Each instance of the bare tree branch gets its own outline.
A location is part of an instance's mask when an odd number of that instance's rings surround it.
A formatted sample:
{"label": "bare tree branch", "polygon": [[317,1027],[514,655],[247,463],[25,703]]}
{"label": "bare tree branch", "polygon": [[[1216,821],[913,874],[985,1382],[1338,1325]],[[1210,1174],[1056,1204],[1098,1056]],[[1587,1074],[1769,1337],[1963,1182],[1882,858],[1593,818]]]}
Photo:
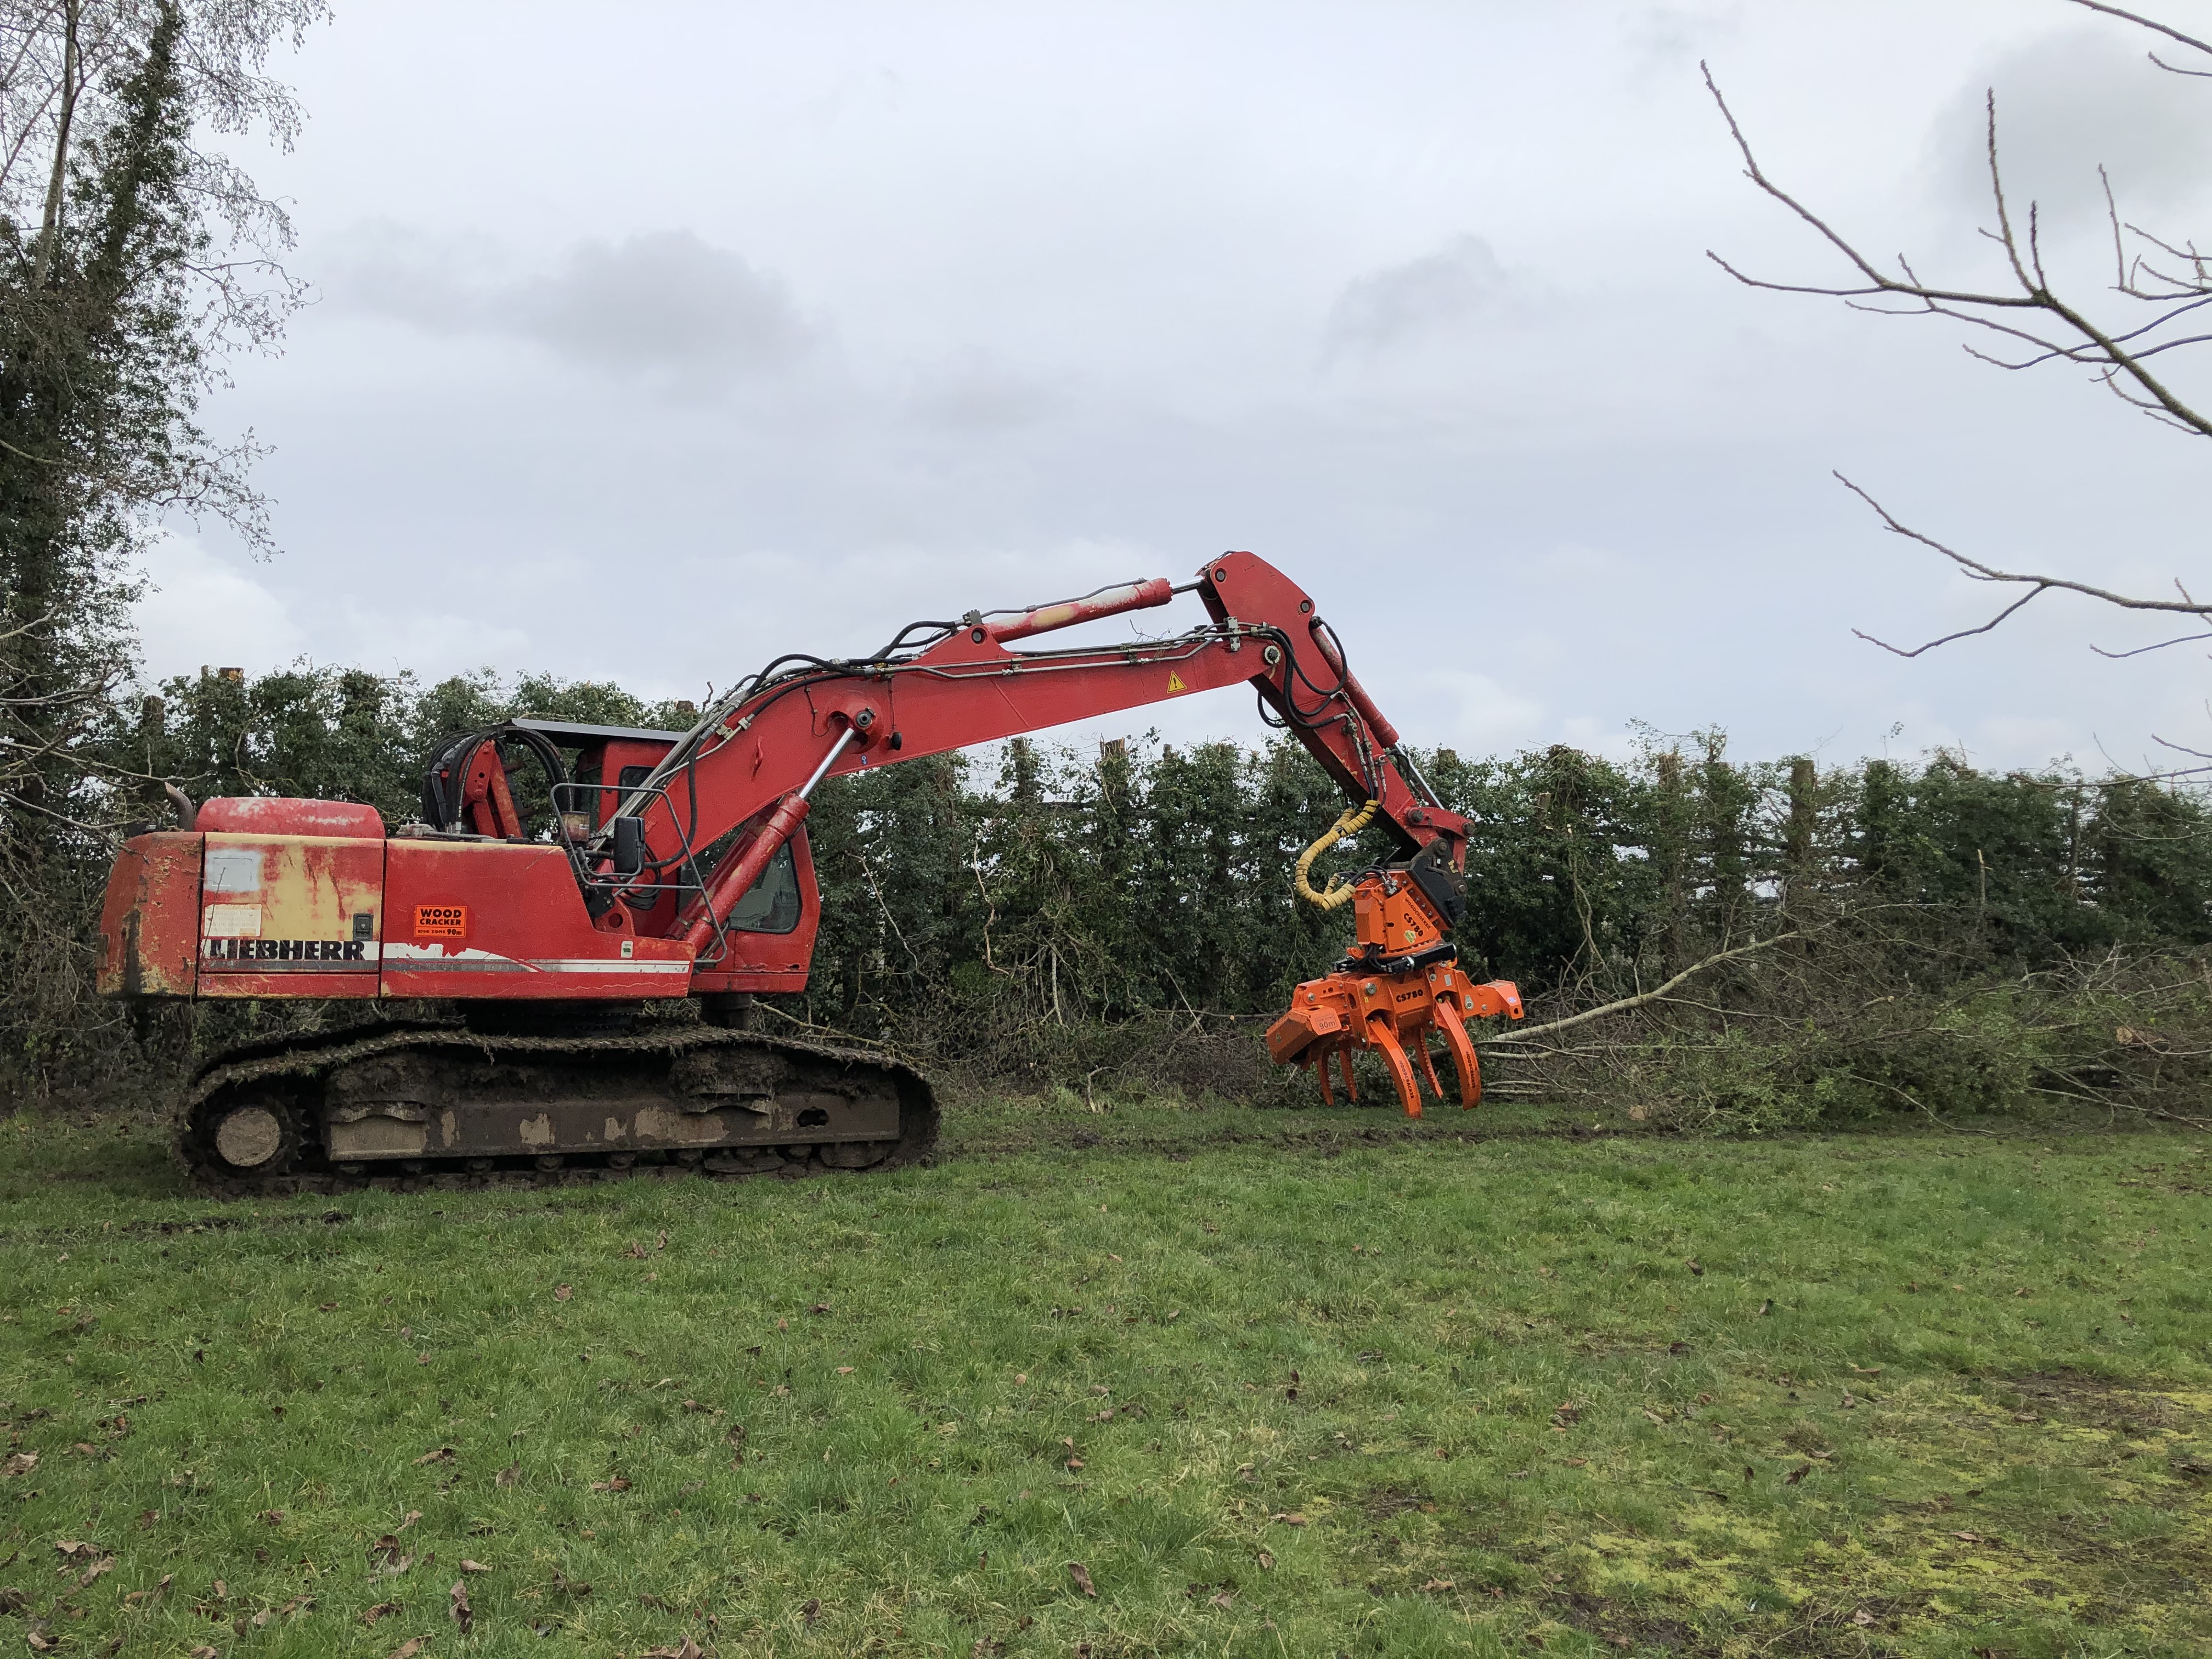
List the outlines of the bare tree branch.
{"label": "bare tree branch", "polygon": [[[1960,343],[1975,359],[2014,372],[2060,361],[2087,368],[2100,384],[2130,406],[2192,436],[2212,437],[2212,417],[2197,410],[2148,365],[2152,360],[2185,348],[2212,343],[2212,333],[2172,333],[2172,325],[2212,302],[2212,259],[2191,242],[2176,243],[2121,219],[2108,173],[2099,167],[2112,239],[2115,294],[2155,308],[2150,320],[2130,327],[2107,327],[2052,290],[2043,258],[2039,210],[2030,202],[2023,228],[2008,197],[2001,161],[1994,91],[1985,97],[1985,157],[1996,228],[1981,233],[2002,250],[2017,292],[1951,288],[1923,281],[1905,255],[1896,257],[1894,276],[1767,174],[1707,65],[1700,64],[1706,86],[1723,117],[1751,181],[1819,234],[1860,279],[1848,283],[1784,283],[1753,276],[1709,250],[1713,263],[1747,287],[1830,297],[1879,314],[1940,316],[1999,334],[2027,348],[2026,354],[2000,355]],[[1856,636],[1901,657],[1912,658],[1957,640],[1990,632],[2046,591],[2071,592],[2118,608],[2212,618],[2212,605],[2198,604],[2182,588],[2179,601],[2135,597],[2061,576],[2002,569],[1973,558],[1899,521],[1868,492],[1838,473],[1838,480],[1874,509],[1887,530],[1938,552],[1974,580],[2026,589],[1987,621],[1906,648],[1855,629]],[[2074,0],[2086,9],[2143,27],[2212,58],[2212,44],[2102,0]],[[2135,656],[2212,635],[2191,634],[2129,651],[2091,647],[2109,659]],[[2130,252],[2130,235],[2151,253]]]}
{"label": "bare tree branch", "polygon": [[64,189],[71,151],[71,129],[77,100],[84,82],[80,60],[80,27],[79,0],[64,0],[63,24],[64,43],[59,92],[59,107],[48,187],[45,198],[40,240],[33,264],[31,287],[35,290],[46,287],[61,227]]}
{"label": "bare tree branch", "polygon": [[[2001,247],[2020,291],[2014,294],[1950,288],[1923,283],[1902,255],[1896,260],[1903,277],[1887,274],[1844,236],[1766,174],[1709,68],[1701,63],[1703,76],[1744,161],[1747,175],[1760,190],[1784,205],[1840,253],[1864,281],[1856,285],[1781,283],[1752,276],[1709,249],[1708,257],[1738,282],[1753,288],[1843,299],[1850,303],[1877,297],[1908,302],[1902,311],[1874,307],[1890,314],[1942,316],[2019,339],[2034,347],[2039,356],[2007,368],[2025,367],[2056,357],[2091,368],[2123,398],[2197,435],[2212,437],[2212,418],[2197,411],[2143,365],[2161,346],[2131,349],[2126,343],[2166,325],[2212,295],[2212,284],[2169,283],[2172,291],[2153,293],[2123,282],[2119,289],[2129,297],[2172,307],[2149,324],[2130,331],[2109,331],[2051,289],[2041,256],[2039,210],[2031,203],[2024,241],[2017,229],[2002,177],[1994,92],[1986,98],[1986,155],[1997,229],[1982,233]],[[2057,320],[2075,338],[2054,340],[2001,319],[2021,312],[2039,313]]]}
{"label": "bare tree branch", "polygon": [[[2098,0],[2073,0],[2086,9],[2116,17],[2146,28],[2212,57],[2212,45],[2177,30],[2170,26]],[[2191,75],[2208,75],[2212,71],[2177,70],[2173,72]],[[2160,68],[2172,68],[2160,62]],[[2160,62],[2153,53],[2152,62]]]}
{"label": "bare tree branch", "polygon": [[[1977,581],[2026,586],[2029,590],[1984,624],[1948,634],[1908,650],[1854,629],[1855,635],[1901,657],[1912,658],[1953,641],[1990,632],[2044,592],[2062,591],[2082,594],[2123,609],[2212,617],[2212,604],[2197,602],[2176,582],[2182,596],[2179,600],[2149,599],[2120,593],[2063,577],[2002,570],[1971,557],[1898,520],[1881,502],[1841,472],[1833,475],[1875,513],[1888,531],[1941,553]],[[2106,655],[2129,655],[2136,653],[2100,653]]]}
{"label": "bare tree branch", "polygon": [[2154,644],[2124,651],[2111,651],[2092,643],[2090,648],[2094,653],[2110,659],[2119,660],[2165,649],[2175,645],[2199,641],[2212,641],[2212,632],[2203,632],[2179,636]]}

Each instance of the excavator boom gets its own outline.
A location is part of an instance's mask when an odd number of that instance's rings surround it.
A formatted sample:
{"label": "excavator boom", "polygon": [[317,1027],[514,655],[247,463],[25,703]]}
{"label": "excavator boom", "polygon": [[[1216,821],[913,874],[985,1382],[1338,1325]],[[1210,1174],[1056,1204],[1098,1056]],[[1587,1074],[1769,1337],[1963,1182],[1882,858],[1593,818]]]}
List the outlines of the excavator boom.
{"label": "excavator boom", "polygon": [[[684,940],[694,951],[696,989],[744,990],[751,975],[725,935],[727,917],[804,817],[808,794],[823,776],[838,776],[1240,684],[1252,684],[1276,722],[1290,728],[1353,799],[1371,799],[1407,854],[1442,842],[1443,861],[1456,873],[1463,866],[1465,821],[1415,789],[1395,754],[1396,733],[1382,725],[1310,598],[1267,563],[1246,552],[1212,561],[1185,589],[1157,579],[1037,609],[918,626],[935,636],[860,663],[802,660],[739,689],[708,711],[622,804],[636,819],[647,887],[672,886],[685,900],[646,929]],[[1059,650],[1008,650],[1009,642],[1167,602],[1176,592],[1196,591],[1211,617],[1206,625],[1164,639]],[[719,864],[702,865],[699,848],[737,829]],[[586,878],[606,891],[629,872],[611,862]]]}

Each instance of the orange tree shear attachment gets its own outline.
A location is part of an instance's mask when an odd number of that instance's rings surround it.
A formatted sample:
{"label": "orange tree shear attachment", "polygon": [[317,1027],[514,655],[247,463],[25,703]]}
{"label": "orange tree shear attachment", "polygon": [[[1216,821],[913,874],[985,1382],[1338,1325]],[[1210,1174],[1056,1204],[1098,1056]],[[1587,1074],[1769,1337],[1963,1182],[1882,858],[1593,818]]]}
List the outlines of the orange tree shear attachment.
{"label": "orange tree shear attachment", "polygon": [[1463,1109],[1480,1099],[1480,1068],[1464,1021],[1469,1018],[1524,1017],[1517,987],[1506,981],[1474,984],[1456,966],[1456,949],[1443,938],[1447,923],[1410,866],[1366,871],[1345,888],[1333,883],[1326,894],[1315,893],[1305,877],[1314,855],[1340,836],[1363,828],[1366,817],[1349,811],[1300,860],[1296,885],[1302,897],[1330,909],[1349,898],[1354,906],[1358,945],[1329,975],[1298,985],[1288,1012],[1271,1026],[1267,1039],[1273,1060],[1315,1070],[1326,1103],[1334,1103],[1329,1063],[1337,1061],[1348,1096],[1358,1100],[1352,1057],[1360,1048],[1377,1051],[1389,1070],[1407,1115],[1421,1115],[1420,1079],[1440,1102],[1443,1097],[1427,1040],[1431,1028],[1441,1032],[1453,1063]]}

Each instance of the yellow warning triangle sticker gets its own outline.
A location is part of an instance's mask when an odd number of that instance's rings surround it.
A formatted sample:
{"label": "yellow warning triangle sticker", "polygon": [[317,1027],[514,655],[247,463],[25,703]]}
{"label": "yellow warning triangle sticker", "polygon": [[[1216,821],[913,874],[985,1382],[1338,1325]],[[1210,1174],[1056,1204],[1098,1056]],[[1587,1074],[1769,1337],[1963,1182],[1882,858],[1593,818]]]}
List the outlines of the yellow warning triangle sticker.
{"label": "yellow warning triangle sticker", "polygon": [[1169,693],[1172,694],[1184,691],[1188,689],[1178,672],[1171,669],[1168,687]]}

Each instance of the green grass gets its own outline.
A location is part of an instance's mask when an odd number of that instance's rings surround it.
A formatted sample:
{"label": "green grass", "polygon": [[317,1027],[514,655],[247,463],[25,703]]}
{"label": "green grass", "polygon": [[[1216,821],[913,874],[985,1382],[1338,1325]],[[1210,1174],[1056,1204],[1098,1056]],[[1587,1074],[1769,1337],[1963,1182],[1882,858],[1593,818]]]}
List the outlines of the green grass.
{"label": "green grass", "polygon": [[[35,1468],[0,1480],[0,1581],[28,1601],[0,1625],[10,1647],[34,1632],[70,1653],[386,1656],[415,1636],[438,1655],[636,1655],[692,1637],[722,1654],[2201,1654],[2212,1641],[2212,1524],[2207,1143],[2166,1135],[1899,1135],[1746,1143],[1462,1133],[1529,1118],[1127,1107],[1111,1117],[1003,1103],[952,1109],[939,1168],[797,1183],[635,1181],[588,1188],[221,1205],[185,1193],[149,1127],[27,1115],[0,1124],[0,1414]],[[447,1615],[464,1557],[475,1623],[465,1637]]]}

